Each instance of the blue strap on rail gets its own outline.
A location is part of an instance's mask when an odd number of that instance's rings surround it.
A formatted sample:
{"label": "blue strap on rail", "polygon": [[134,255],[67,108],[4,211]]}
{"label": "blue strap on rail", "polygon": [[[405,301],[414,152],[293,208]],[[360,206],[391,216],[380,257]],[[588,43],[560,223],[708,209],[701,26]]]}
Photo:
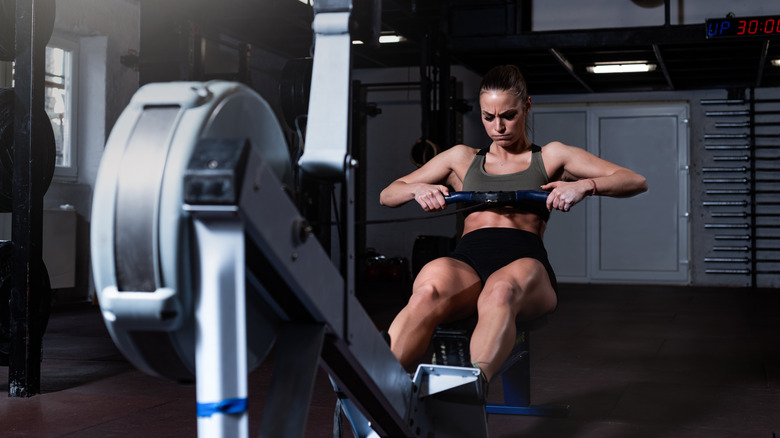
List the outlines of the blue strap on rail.
{"label": "blue strap on rail", "polygon": [[465,202],[488,203],[508,203],[520,201],[527,201],[546,202],[549,192],[538,190],[519,190],[514,192],[508,191],[482,192],[463,191],[461,192],[452,192],[444,198],[447,203]]}
{"label": "blue strap on rail", "polygon": [[248,403],[246,398],[235,398],[213,403],[197,403],[197,417],[209,417],[215,414],[239,414],[246,411]]}

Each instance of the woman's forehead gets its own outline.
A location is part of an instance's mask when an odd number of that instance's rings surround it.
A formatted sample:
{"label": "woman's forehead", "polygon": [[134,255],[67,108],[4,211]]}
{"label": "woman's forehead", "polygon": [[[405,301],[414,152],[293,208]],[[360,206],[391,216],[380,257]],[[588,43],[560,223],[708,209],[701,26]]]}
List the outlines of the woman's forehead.
{"label": "woman's forehead", "polygon": [[503,112],[507,110],[518,108],[522,103],[518,96],[510,92],[498,90],[489,90],[481,93],[479,99],[482,110],[490,112]]}

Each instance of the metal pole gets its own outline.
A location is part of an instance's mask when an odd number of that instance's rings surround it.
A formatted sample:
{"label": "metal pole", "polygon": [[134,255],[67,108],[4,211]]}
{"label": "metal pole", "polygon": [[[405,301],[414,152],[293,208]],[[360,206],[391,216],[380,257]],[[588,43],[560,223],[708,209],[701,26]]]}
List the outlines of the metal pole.
{"label": "metal pole", "polygon": [[11,339],[9,355],[9,397],[28,397],[40,393],[40,376],[42,321],[40,310],[40,291],[30,286],[44,274],[42,266],[42,236],[43,180],[35,177],[42,174],[38,158],[43,153],[40,135],[31,128],[47,121],[37,121],[35,117],[41,117],[41,112],[36,110],[44,107],[45,41],[41,31],[36,35],[34,31],[42,22],[46,0],[16,0],[15,46],[16,50],[14,81],[15,98],[14,113],[14,159],[12,201],[12,239],[14,243],[13,284],[10,301],[11,317]]}
{"label": "metal pole", "polygon": [[671,22],[670,16],[671,18],[671,0],[665,0],[665,26],[669,27],[671,24],[670,20]]}
{"label": "metal pole", "polygon": [[196,385],[198,424],[198,437],[247,438],[249,429],[247,408],[248,386],[246,323],[244,240],[243,225],[234,206],[229,206],[222,210],[209,210],[208,206],[201,211],[194,207],[192,224],[194,236],[197,246],[199,291],[195,303]]}

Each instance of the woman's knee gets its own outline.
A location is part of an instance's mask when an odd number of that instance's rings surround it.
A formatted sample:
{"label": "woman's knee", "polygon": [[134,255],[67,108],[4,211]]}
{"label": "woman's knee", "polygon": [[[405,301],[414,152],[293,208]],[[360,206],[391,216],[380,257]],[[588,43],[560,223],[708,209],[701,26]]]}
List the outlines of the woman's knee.
{"label": "woman's knee", "polygon": [[414,285],[413,292],[406,306],[420,318],[425,318],[432,317],[435,319],[440,316],[439,314],[445,314],[451,306],[452,299],[443,294],[439,286],[433,282],[427,282]]}
{"label": "woman's knee", "polygon": [[479,302],[480,309],[488,310],[501,308],[510,309],[515,314],[527,312],[534,314],[544,314],[553,311],[557,304],[557,298],[544,268],[539,261],[531,259],[522,259],[505,269],[499,270],[488,280]]}
{"label": "woman's knee", "polygon": [[415,286],[407,306],[416,316],[422,320],[431,321],[437,324],[447,321],[465,318],[477,310],[477,298],[479,290],[472,291],[467,289],[459,293],[444,289],[435,282],[427,282]]}
{"label": "woman's knee", "polygon": [[516,304],[519,300],[519,296],[522,292],[518,286],[514,283],[508,281],[498,280],[490,282],[483,290],[478,302],[478,306],[480,310],[500,308],[512,309],[516,307]]}
{"label": "woman's knee", "polygon": [[439,289],[433,282],[425,282],[421,283],[415,283],[412,294],[409,300],[409,305],[414,306],[421,306],[425,307],[434,305],[442,299]]}

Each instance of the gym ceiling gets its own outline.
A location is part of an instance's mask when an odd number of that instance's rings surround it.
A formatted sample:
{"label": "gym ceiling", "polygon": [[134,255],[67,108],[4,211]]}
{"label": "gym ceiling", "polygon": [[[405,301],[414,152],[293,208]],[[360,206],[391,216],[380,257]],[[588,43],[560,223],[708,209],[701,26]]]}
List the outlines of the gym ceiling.
{"label": "gym ceiling", "polygon": [[[742,37],[707,38],[706,23],[641,27],[532,32],[530,0],[381,0],[381,28],[383,33],[402,35],[406,41],[374,47],[367,45],[354,45],[353,67],[358,68],[416,67],[425,63],[450,62],[481,74],[494,65],[512,63],[520,66],[534,94],[549,94],[687,90],[698,89],[737,89],[780,86],[780,67],[772,66],[770,60],[780,58],[780,31],[769,36],[760,32]],[[183,15],[215,30],[289,58],[305,57],[310,54],[312,39],[311,23],[313,15],[311,7],[296,0],[224,0],[217,2],[202,0],[170,0]],[[596,63],[645,60],[656,65],[655,70],[644,73],[595,75],[585,70]],[[669,23],[669,0],[665,4],[655,1],[667,10],[665,23]],[[371,4],[373,0],[355,0],[356,7]],[[367,12],[357,9],[352,16]],[[160,0],[141,0],[143,4]]]}

